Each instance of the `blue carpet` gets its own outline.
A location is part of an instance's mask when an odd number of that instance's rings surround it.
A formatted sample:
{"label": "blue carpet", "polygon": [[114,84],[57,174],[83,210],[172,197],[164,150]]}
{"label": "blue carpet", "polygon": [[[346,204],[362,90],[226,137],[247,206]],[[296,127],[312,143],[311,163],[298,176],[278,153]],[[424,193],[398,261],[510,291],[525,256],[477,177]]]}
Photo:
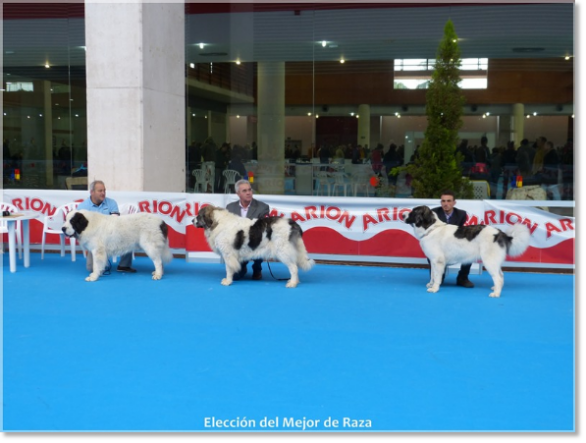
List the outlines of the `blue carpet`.
{"label": "blue carpet", "polygon": [[[262,282],[246,279],[226,288],[220,285],[224,270],[220,264],[193,264],[175,258],[161,281],[151,281],[152,263],[145,257],[137,257],[133,265],[139,272],[131,275],[114,272],[94,283],[85,282],[85,261],[80,255],[74,264],[67,256],[32,254],[30,268],[10,274],[6,256],[3,263],[4,379],[4,431],[301,431],[359,431],[574,431],[574,276],[507,272],[501,299],[490,299],[490,275],[471,276],[475,289],[455,287],[455,275],[450,275],[438,294],[426,293],[428,270],[317,264],[311,272],[302,272],[299,288],[285,289],[285,282],[272,280],[265,263]],[[271,266],[276,277],[286,277],[286,268],[277,262]]]}

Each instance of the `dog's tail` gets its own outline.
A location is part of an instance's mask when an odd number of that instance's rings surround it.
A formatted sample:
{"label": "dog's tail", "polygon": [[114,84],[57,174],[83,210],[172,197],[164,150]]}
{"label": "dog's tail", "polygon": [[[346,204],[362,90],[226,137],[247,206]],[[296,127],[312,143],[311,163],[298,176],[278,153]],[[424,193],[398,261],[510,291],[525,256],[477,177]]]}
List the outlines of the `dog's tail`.
{"label": "dog's tail", "polygon": [[309,258],[308,254],[303,241],[302,236],[303,232],[300,226],[294,221],[290,220],[291,229],[290,240],[295,246],[297,250],[297,263],[298,267],[305,271],[307,271],[311,269],[315,263],[314,260]]}
{"label": "dog's tail", "polygon": [[173,255],[169,246],[168,240],[167,242],[164,249],[163,250],[162,260],[163,264],[168,264],[173,259]]}
{"label": "dog's tail", "polygon": [[507,254],[512,257],[515,257],[523,254],[528,247],[530,242],[530,232],[528,227],[524,224],[519,223],[510,227],[507,231],[509,242],[507,242]]}

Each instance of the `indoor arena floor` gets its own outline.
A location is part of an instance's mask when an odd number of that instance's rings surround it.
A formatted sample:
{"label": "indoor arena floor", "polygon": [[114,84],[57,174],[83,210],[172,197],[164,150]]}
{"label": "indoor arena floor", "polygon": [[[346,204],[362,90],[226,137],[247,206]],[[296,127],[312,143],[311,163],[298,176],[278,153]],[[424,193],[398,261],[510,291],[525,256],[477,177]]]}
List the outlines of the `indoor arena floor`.
{"label": "indoor arena floor", "polygon": [[[76,262],[54,253],[44,256],[33,252],[30,267],[10,274],[7,254],[3,254],[3,430],[8,431],[180,431],[256,432],[277,431],[334,432],[521,431],[573,431],[575,427],[575,275],[506,272],[502,298],[489,298],[491,280],[488,273],[471,276],[475,289],[458,287],[452,274],[437,294],[426,293],[427,269],[317,264],[310,272],[300,272],[301,284],[295,289],[286,289],[284,281],[273,280],[265,262],[262,281],[241,280],[228,287],[221,286],[224,265],[188,263],[178,257],[168,265],[162,281],[151,281],[152,263],[145,257],[135,258],[136,275],[113,272],[94,283],[85,282],[85,261],[80,254]],[[286,268],[278,262],[270,264],[276,278],[287,277]]]}

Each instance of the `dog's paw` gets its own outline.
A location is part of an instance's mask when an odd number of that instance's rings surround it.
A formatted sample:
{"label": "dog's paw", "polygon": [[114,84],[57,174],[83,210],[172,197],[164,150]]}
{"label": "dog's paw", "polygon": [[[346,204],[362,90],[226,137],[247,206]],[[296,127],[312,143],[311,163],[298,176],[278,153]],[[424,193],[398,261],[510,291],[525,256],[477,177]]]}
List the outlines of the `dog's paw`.
{"label": "dog's paw", "polygon": [[433,283],[431,282],[430,282],[426,284],[426,287],[429,288],[433,287]]}
{"label": "dog's paw", "polygon": [[152,275],[152,279],[154,280],[158,280],[162,279],[163,274],[159,274],[155,272],[153,272]]}
{"label": "dog's paw", "polygon": [[231,285],[232,282],[233,281],[226,278],[225,278],[223,279],[222,279],[221,283],[222,285],[227,286]]}
{"label": "dog's paw", "polygon": [[88,277],[87,276],[85,280],[89,282],[96,281],[98,280],[99,275],[96,275],[92,273]]}
{"label": "dog's paw", "polygon": [[498,298],[500,297],[500,293],[493,292],[489,294],[489,297],[494,298]]}
{"label": "dog's paw", "polygon": [[432,286],[427,289],[427,292],[434,293],[438,292],[439,288],[440,287],[436,287]]}
{"label": "dog's paw", "polygon": [[287,288],[293,288],[297,287],[297,286],[299,282],[297,280],[297,282],[290,280],[289,280],[286,285]]}

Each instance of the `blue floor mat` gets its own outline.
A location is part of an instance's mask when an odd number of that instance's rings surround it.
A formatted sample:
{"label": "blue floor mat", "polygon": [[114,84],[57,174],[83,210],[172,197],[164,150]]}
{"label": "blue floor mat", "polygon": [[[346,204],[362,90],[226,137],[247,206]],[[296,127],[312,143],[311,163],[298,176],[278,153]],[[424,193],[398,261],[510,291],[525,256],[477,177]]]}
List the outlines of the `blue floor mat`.
{"label": "blue floor mat", "polygon": [[[136,274],[113,273],[92,283],[85,282],[85,262],[79,254],[77,262],[49,253],[42,262],[33,252],[30,268],[9,273],[7,256],[3,262],[4,402],[4,431],[562,431],[574,431],[574,275],[505,272],[505,286],[500,299],[488,298],[492,283],[488,273],[472,277],[475,289],[458,287],[452,274],[437,294],[426,293],[428,270],[318,264],[310,272],[300,272],[301,284],[295,289],[285,289],[285,282],[273,280],[265,262],[262,281],[251,281],[250,276],[227,287],[221,286],[224,265],[187,263],[182,259],[173,259],[161,281],[151,280],[152,263],[145,257],[135,258]],[[275,277],[287,277],[286,268],[278,262],[270,265]]]}

